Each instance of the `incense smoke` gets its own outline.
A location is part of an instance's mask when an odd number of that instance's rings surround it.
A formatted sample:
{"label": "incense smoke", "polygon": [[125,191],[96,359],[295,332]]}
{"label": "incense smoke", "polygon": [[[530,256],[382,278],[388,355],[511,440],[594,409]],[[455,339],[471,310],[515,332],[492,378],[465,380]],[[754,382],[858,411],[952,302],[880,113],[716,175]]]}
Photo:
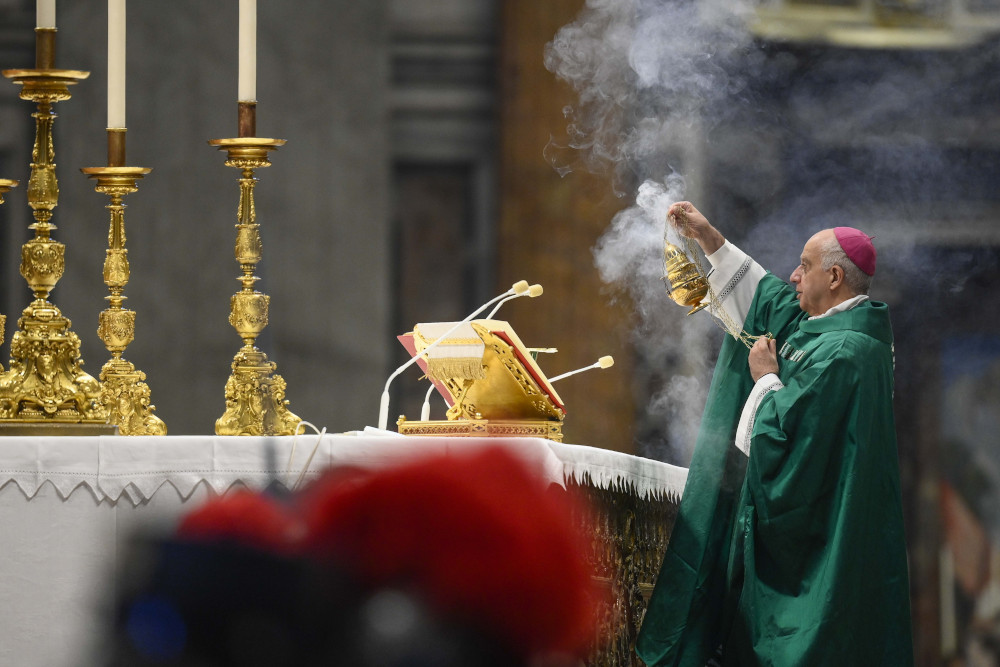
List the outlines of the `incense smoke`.
{"label": "incense smoke", "polygon": [[[636,336],[639,382],[649,387],[652,398],[646,411],[653,430],[666,432],[649,442],[639,433],[640,453],[685,464],[691,453],[706,393],[711,354],[706,350],[712,325],[706,316],[682,319],[684,311],[666,296],[662,258],[667,208],[685,195],[684,177],[672,166],[681,162],[685,139],[702,131],[708,109],[721,107],[722,102],[742,97],[746,82],[733,73],[732,63],[752,55],[753,47],[741,20],[746,9],[742,2],[663,3],[652,0],[590,0],[575,21],[561,29],[546,49],[545,66],[578,90],[579,102],[565,111],[568,120],[566,145],[551,141],[544,154],[563,176],[574,168],[611,172],[618,196],[638,182],[635,205],[618,213],[595,248],[595,262],[603,280],[626,290],[638,313]],[[670,377],[661,376],[663,369],[677,369]],[[713,112],[717,118],[726,117],[724,110]]]}
{"label": "incense smoke", "polygon": [[[994,185],[1000,178],[1000,160],[986,150],[981,155],[963,148],[963,141],[975,147],[983,128],[951,119],[957,109],[973,118],[1000,102],[995,73],[998,48],[992,41],[964,51],[851,50],[820,46],[766,43],[751,36],[746,20],[752,9],[752,0],[589,0],[575,20],[559,30],[545,50],[545,66],[577,91],[577,102],[566,108],[566,137],[550,141],[543,154],[562,175],[581,169],[609,175],[614,192],[635,202],[616,215],[594,249],[596,267],[607,284],[628,294],[636,309],[635,343],[640,383],[648,397],[646,422],[637,433],[640,454],[687,465],[719,339],[706,313],[689,317],[666,296],[662,279],[662,248],[666,207],[679,198],[692,200],[723,233],[778,276],[787,279],[806,240],[818,229],[847,224],[875,234],[881,256],[873,296],[890,303],[945,292],[953,299],[969,292],[976,276],[997,268],[996,253],[974,251],[981,239],[966,221],[989,219],[988,210],[1000,204]],[[896,309],[897,332],[909,323],[913,310]],[[934,247],[957,246],[943,261]],[[970,272],[965,254],[978,260]],[[1000,233],[990,232],[993,245],[1000,243]]]}
{"label": "incense smoke", "polygon": [[[563,176],[577,166],[599,172],[609,168],[616,172],[615,187],[622,187],[630,173],[647,172],[642,178],[669,172],[663,159],[669,157],[680,135],[693,132],[704,117],[704,107],[740,96],[744,83],[730,74],[732,61],[751,56],[750,40],[741,20],[746,12],[744,0],[664,3],[658,0],[590,0],[575,21],[561,28],[545,51],[545,67],[577,89],[579,102],[563,109],[568,121],[566,144],[552,140],[544,153]],[[565,161],[570,154],[577,159],[572,164]]]}

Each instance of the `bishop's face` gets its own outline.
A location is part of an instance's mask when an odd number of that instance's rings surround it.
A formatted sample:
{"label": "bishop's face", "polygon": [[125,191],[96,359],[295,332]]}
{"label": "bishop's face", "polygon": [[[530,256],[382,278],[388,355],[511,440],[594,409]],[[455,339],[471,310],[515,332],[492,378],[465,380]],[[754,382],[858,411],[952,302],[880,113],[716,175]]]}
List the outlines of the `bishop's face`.
{"label": "bishop's face", "polygon": [[800,308],[811,316],[820,315],[824,313],[835,304],[831,290],[831,284],[834,278],[832,271],[822,269],[821,250],[831,237],[835,239],[834,232],[830,230],[822,230],[809,239],[803,249],[800,259],[800,263],[791,275],[790,281],[796,290]]}

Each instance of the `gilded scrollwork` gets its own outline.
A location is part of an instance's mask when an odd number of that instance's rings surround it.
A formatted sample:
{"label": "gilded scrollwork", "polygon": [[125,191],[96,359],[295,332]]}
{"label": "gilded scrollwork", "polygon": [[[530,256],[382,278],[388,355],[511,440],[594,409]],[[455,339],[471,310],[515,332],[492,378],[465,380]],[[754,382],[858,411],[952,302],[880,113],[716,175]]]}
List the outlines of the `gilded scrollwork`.
{"label": "gilded scrollwork", "polygon": [[41,320],[29,319],[29,314],[19,320],[20,330],[15,333],[11,341],[11,368],[0,376],[0,420],[38,421],[50,419],[60,421],[105,421],[107,414],[100,402],[101,387],[98,381],[81,370],[80,340],[69,328],[69,320],[60,316],[52,319]]}
{"label": "gilded scrollwork", "polygon": [[155,406],[151,404],[151,395],[144,372],[136,370],[133,364],[121,359],[115,359],[106,363],[101,373],[102,388],[101,401],[108,413],[108,424],[117,425],[121,435],[137,435],[150,436],[167,434],[166,424],[154,414]]}
{"label": "gilded scrollwork", "polygon": [[98,335],[111,353],[121,353],[134,339],[136,312],[129,310],[122,310],[106,309],[99,314],[99,326],[97,331]]}
{"label": "gilded scrollwork", "polygon": [[59,194],[58,184],[53,165],[38,165],[32,164],[36,167],[29,178],[27,193],[29,204],[34,208],[39,208],[50,210],[57,205]]}
{"label": "gilded scrollwork", "polygon": [[231,307],[229,322],[244,339],[251,337],[251,341],[268,325],[269,296],[256,292],[238,292],[231,297]]}
{"label": "gilded scrollwork", "polygon": [[304,431],[299,426],[301,419],[288,410],[289,401],[285,399],[286,383],[280,375],[274,373],[276,365],[268,360],[264,353],[254,348],[244,348],[237,355],[232,364],[233,373],[227,381],[225,389],[226,410],[216,423],[215,430],[218,435],[288,435]]}
{"label": "gilded scrollwork", "polygon": [[234,139],[220,139],[209,142],[228,153],[227,165],[241,170],[239,203],[237,209],[238,225],[234,253],[243,275],[238,278],[242,288],[231,297],[229,321],[245,343],[233,359],[232,372],[225,386],[226,410],[216,422],[215,430],[218,435],[288,435],[304,431],[299,426],[301,419],[289,411],[284,378],[274,372],[277,366],[255,345],[257,336],[268,325],[269,296],[252,288],[259,279],[254,273],[256,266],[262,259],[263,247],[256,216],[254,193],[256,182],[253,169],[269,166],[268,152],[284,144],[284,140],[243,137]]}
{"label": "gilded scrollwork", "polygon": [[167,428],[164,422],[156,415],[145,373],[136,369],[132,363],[122,358],[123,351],[134,340],[136,312],[121,307],[125,299],[123,292],[130,279],[130,267],[128,259],[123,197],[137,191],[136,182],[152,170],[145,167],[109,167],[83,168],[84,173],[97,180],[96,191],[110,197],[108,243],[103,270],[104,281],[109,290],[109,307],[100,312],[97,333],[113,357],[103,365],[100,376],[102,383],[101,402],[108,414],[107,423],[117,426],[119,435],[166,435]]}
{"label": "gilded scrollwork", "polygon": [[427,436],[504,437],[533,437],[544,438],[559,442],[563,439],[562,422],[534,420],[498,420],[478,418],[422,421],[409,421],[402,415],[397,422],[398,433],[409,435]]}
{"label": "gilded scrollwork", "polygon": [[87,77],[89,73],[72,70],[47,69],[43,70],[7,70],[3,74],[22,86],[21,98],[36,103],[35,136],[27,194],[28,203],[32,210],[34,237],[22,246],[20,271],[34,295],[34,299],[23,311],[12,339],[10,369],[0,374],[0,421],[17,422],[105,423],[108,415],[101,401],[101,386],[98,380],[83,371],[79,337],[70,330],[71,323],[47,297],[65,271],[65,246],[50,237],[55,227],[51,222],[53,209],[57,206],[59,195],[52,131],[55,115],[52,111],[52,103],[70,98],[68,86]]}
{"label": "gilded scrollwork", "polygon": [[260,261],[262,257],[262,243],[259,232],[259,225],[255,224],[250,224],[244,225],[237,225],[237,239],[235,249],[235,256],[238,263],[242,265],[247,264],[252,264],[254,265]]}
{"label": "gilded scrollwork", "polygon": [[103,268],[103,278],[106,285],[115,288],[124,288],[130,280],[130,268],[127,250],[123,249],[107,249],[106,256]]}
{"label": "gilded scrollwork", "polygon": [[635,642],[658,571],[666,549],[676,516],[679,499],[659,494],[639,494],[630,482],[614,482],[602,487],[585,475],[580,479],[566,479],[567,491],[583,499],[576,523],[591,546],[589,557],[599,587],[610,594],[602,600],[599,612],[597,639],[586,661],[588,667],[639,667],[643,664],[634,651]]}
{"label": "gilded scrollwork", "polygon": [[54,241],[35,238],[22,245],[20,273],[36,296],[43,299],[47,297],[65,271],[65,246],[61,243]]}

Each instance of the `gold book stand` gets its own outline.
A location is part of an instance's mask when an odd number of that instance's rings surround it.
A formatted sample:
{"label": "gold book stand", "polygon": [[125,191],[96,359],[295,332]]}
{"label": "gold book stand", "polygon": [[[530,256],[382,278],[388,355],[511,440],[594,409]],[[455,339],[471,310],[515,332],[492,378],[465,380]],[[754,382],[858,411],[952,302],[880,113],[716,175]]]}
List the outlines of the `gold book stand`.
{"label": "gold book stand", "polygon": [[475,437],[539,437],[562,442],[562,426],[566,413],[565,406],[529,351],[506,321],[495,320],[473,320],[457,330],[427,353],[425,349],[455,323],[418,324],[413,331],[398,337],[412,356],[419,356],[417,362],[449,406],[446,420],[409,421],[402,415],[397,422],[399,433],[409,435]]}

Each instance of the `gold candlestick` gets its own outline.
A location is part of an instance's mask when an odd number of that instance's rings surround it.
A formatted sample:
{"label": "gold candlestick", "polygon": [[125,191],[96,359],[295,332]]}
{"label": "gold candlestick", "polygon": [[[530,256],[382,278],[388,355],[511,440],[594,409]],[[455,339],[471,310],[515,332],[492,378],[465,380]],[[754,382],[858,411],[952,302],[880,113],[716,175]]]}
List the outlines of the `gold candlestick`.
{"label": "gold candlestick", "polygon": [[15,180],[7,179],[0,179],[0,204],[3,204],[5,202],[4,195],[11,189],[17,186],[19,182]]}
{"label": "gold candlestick", "polygon": [[88,72],[51,68],[54,57],[54,30],[35,31],[40,61],[36,69],[3,70],[3,76],[22,86],[20,98],[36,103],[36,129],[27,194],[35,222],[29,226],[36,235],[22,246],[21,274],[27,282],[35,298],[23,311],[11,343],[11,368],[0,376],[0,422],[67,424],[91,425],[106,429],[107,411],[100,401],[101,391],[99,381],[81,370],[80,339],[70,329],[71,323],[47,298],[65,269],[65,246],[50,237],[55,225],[51,224],[52,212],[57,205],[59,192],[55,172],[52,126],[56,115],[51,111],[54,103],[70,99],[69,86],[88,77]]}
{"label": "gold candlestick", "polygon": [[[4,194],[17,185],[18,181],[7,179],[0,179],[0,204],[4,204]],[[0,344],[1,346],[5,338],[5,331],[6,315],[0,313]],[[0,373],[3,373],[4,369],[2,364],[0,364]]]}
{"label": "gold candlestick", "polygon": [[244,343],[232,362],[232,373],[225,386],[226,411],[216,422],[215,430],[217,435],[288,435],[305,431],[298,427],[300,419],[287,409],[286,384],[282,377],[274,373],[276,366],[255,344],[256,338],[268,323],[269,297],[253,288],[259,278],[253,273],[262,256],[262,244],[254,206],[255,169],[269,166],[268,153],[284,144],[285,140],[242,136],[238,138],[210,140],[209,144],[227,152],[228,158],[224,164],[241,170],[235,257],[244,275],[238,278],[243,288],[231,297],[230,324],[234,327]]}
{"label": "gold candlestick", "polygon": [[124,166],[124,129],[108,129],[108,167],[82,168],[83,173],[97,180],[95,190],[110,197],[110,222],[106,257],[103,269],[103,279],[109,290],[109,307],[100,313],[97,333],[113,357],[103,365],[100,375],[102,386],[101,401],[108,412],[108,424],[117,425],[121,435],[167,435],[166,424],[155,415],[145,374],[122,357],[125,348],[134,340],[136,312],[122,307],[126,297],[122,294],[130,278],[130,269],[126,241],[123,198],[127,195],[138,190],[136,182],[152,171],[148,168]]}

